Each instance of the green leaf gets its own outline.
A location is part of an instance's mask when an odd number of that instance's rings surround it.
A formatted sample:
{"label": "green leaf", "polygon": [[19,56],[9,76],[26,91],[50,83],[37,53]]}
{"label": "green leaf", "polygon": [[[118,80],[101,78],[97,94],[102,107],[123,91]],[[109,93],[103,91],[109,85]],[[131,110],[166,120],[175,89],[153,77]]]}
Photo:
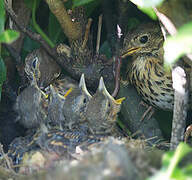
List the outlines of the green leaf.
{"label": "green leaf", "polygon": [[1,94],[3,82],[6,80],[6,68],[3,60],[0,56],[0,100],[1,98]]}
{"label": "green leaf", "polygon": [[192,165],[189,165],[185,167],[179,167],[177,166],[178,164],[183,158],[185,156],[190,152],[192,152],[192,148],[188,146],[188,145],[184,143],[180,143],[175,152],[167,152],[163,157],[163,165],[160,171],[150,178],[147,180],[160,180],[164,179],[169,180],[175,179],[173,180],[183,180],[187,179],[192,180]]}
{"label": "green leaf", "polygon": [[172,151],[171,151],[167,152],[167,153],[163,155],[162,161],[163,167],[168,167],[172,158],[173,158],[174,154],[174,152]]}
{"label": "green leaf", "polygon": [[192,164],[190,164],[188,165],[182,169],[182,172],[187,175],[191,177],[192,180]]}
{"label": "green leaf", "polygon": [[51,13],[50,12],[49,18],[48,31],[50,39],[55,43],[56,43],[58,39],[60,34],[62,31],[62,29],[58,21],[55,16]]}
{"label": "green leaf", "polygon": [[148,7],[143,7],[137,6],[138,8],[139,9],[150,17],[151,19],[156,20],[157,18],[156,14],[153,9],[154,8]]}
{"label": "green leaf", "polygon": [[159,6],[163,1],[164,0],[129,0],[136,5],[137,5],[138,9],[139,9],[146,14],[151,18],[154,20],[158,19],[157,18],[157,17],[153,9],[153,7]]}
{"label": "green leaf", "polygon": [[[33,5],[34,1],[35,0],[24,0],[24,2],[28,8],[32,10]],[[36,0],[37,2],[36,1],[37,5],[36,8],[40,7],[39,6],[40,0]]]}
{"label": "green leaf", "polygon": [[4,0],[0,0],[0,35],[4,30],[5,16],[5,11],[4,4]]}
{"label": "green leaf", "polygon": [[130,0],[131,2],[140,7],[147,8],[151,7],[155,7],[159,5],[164,1],[162,0]]}
{"label": "green leaf", "polygon": [[171,177],[173,175],[174,169],[175,167],[176,169],[177,165],[185,155],[192,151],[192,150],[188,145],[184,143],[180,143],[177,148],[172,159],[171,158],[170,164],[167,171],[168,177]]}
{"label": "green leaf", "polygon": [[19,32],[17,32],[13,30],[6,30],[0,34],[0,43],[11,43],[19,37]]}
{"label": "green leaf", "polygon": [[73,0],[73,7],[75,7],[82,6],[94,1],[95,0]]}
{"label": "green leaf", "polygon": [[180,28],[179,29],[177,33],[173,36],[168,37],[164,44],[164,58],[165,62],[167,65],[171,65],[173,63],[178,59],[185,54],[190,53],[192,52],[192,22],[189,23],[184,25]]}

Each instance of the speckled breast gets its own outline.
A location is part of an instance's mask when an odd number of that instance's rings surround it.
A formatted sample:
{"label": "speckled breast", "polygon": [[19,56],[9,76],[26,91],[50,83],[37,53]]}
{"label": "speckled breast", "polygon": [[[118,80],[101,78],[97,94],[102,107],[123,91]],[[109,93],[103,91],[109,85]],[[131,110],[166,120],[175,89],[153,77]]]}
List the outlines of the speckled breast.
{"label": "speckled breast", "polygon": [[165,71],[163,66],[161,62],[154,60],[151,56],[147,61],[137,60],[133,62],[131,69],[129,73],[129,77],[131,82],[135,87],[140,95],[141,95],[143,99],[151,105],[164,110],[173,110],[174,100],[174,91],[172,85],[172,79],[171,72],[169,72]]}

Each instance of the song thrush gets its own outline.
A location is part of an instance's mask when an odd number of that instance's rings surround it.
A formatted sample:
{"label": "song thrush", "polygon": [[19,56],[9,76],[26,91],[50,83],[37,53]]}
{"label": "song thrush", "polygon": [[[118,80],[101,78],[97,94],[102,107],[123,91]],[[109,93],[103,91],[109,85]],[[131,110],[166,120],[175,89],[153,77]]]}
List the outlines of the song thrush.
{"label": "song thrush", "polygon": [[55,126],[59,126],[62,130],[62,123],[65,122],[65,118],[63,112],[65,97],[59,94],[56,88],[52,85],[49,86],[50,90],[48,110],[48,122],[53,124]]}
{"label": "song thrush", "polygon": [[92,96],[91,96],[86,87],[85,81],[84,74],[82,74],[79,84],[79,85],[73,82],[70,78],[66,78],[59,80],[55,81],[50,87],[50,95],[48,109],[48,121],[52,122],[60,126],[68,127],[71,129],[73,125],[77,125],[82,121],[85,119],[84,115],[87,104]]}
{"label": "song thrush", "polygon": [[34,78],[32,77],[35,76],[37,83],[40,88],[44,88],[46,87],[54,80],[60,75],[61,70],[60,68],[54,60],[41,48],[33,51],[28,55],[27,56],[25,60],[25,69],[24,69],[30,80]]}
{"label": "song thrush", "polygon": [[88,103],[92,97],[88,91],[86,87],[85,81],[84,74],[82,74],[79,84],[78,88],[72,88],[72,89],[71,93],[68,94],[64,103],[64,105],[63,112],[66,120],[65,123],[69,126],[67,127],[72,128],[73,125],[78,124],[83,121],[85,120],[85,112]]}
{"label": "song thrush", "polygon": [[37,87],[36,79],[34,77],[31,83],[31,84],[20,93],[17,98],[16,101],[14,108],[17,113],[18,113],[18,117],[17,119],[24,127],[29,128],[36,128],[42,126],[46,123],[47,113],[47,101],[45,93],[39,89],[38,85]]}
{"label": "song thrush", "polygon": [[130,32],[126,35],[124,40],[122,54],[122,58],[124,58],[131,54],[133,62],[129,71],[129,76],[130,82],[134,85],[138,92],[143,98],[147,102],[152,105],[158,108],[165,110],[172,110],[174,102],[174,91],[172,85],[172,76],[170,71],[166,71],[163,65],[163,45],[164,39],[159,26],[156,24],[149,23],[147,24],[143,24],[139,26],[135,31]]}
{"label": "song thrush", "polygon": [[85,114],[87,122],[90,129],[94,134],[105,134],[109,133],[110,134],[116,131],[115,127],[116,125],[117,115],[120,110],[121,104],[124,99],[125,98],[121,98],[117,100],[116,100],[110,95],[106,88],[102,77],[101,76],[99,86],[96,92],[91,99],[88,104],[86,110]]}

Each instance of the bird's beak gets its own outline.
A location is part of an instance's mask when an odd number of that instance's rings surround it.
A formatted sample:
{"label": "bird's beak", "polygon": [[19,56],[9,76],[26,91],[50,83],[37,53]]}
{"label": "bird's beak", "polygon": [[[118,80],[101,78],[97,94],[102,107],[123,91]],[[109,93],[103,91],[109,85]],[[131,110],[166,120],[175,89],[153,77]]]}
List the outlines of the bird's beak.
{"label": "bird's beak", "polygon": [[116,104],[120,104],[118,105],[122,104],[123,100],[125,100],[125,97],[121,97],[123,98],[120,98],[114,101],[116,101]]}
{"label": "bird's beak", "polygon": [[103,80],[103,77],[101,77],[100,80],[98,90],[104,94],[106,96],[112,101],[116,104],[120,105],[125,98],[125,97],[115,100],[109,93],[106,88]]}
{"label": "bird's beak", "polygon": [[65,98],[72,92],[73,88],[72,87],[68,90],[67,91],[64,96]]}
{"label": "bird's beak", "polygon": [[[72,90],[71,88],[68,90],[64,96],[58,93],[53,86],[53,85],[50,84],[50,91],[52,95],[53,96],[57,96],[64,100],[66,99],[66,97]],[[66,95],[66,94],[67,94],[67,95]]]}
{"label": "bird's beak", "polygon": [[40,91],[41,93],[45,99],[48,99],[49,95],[45,93],[41,90]]}
{"label": "bird's beak", "polygon": [[83,90],[90,99],[92,97],[90,93],[88,92],[85,81],[84,74],[82,74],[80,80],[79,84],[79,88]]}
{"label": "bird's beak", "polygon": [[121,58],[124,58],[130,55],[135,53],[136,52],[142,48],[139,47],[133,47],[135,48],[131,48],[127,50],[123,53],[122,52]]}

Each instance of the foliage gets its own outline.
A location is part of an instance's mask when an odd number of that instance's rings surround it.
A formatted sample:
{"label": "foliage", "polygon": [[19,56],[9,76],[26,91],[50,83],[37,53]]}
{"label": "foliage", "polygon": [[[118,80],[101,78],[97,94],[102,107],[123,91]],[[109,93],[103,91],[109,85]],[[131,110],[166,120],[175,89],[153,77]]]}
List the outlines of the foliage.
{"label": "foliage", "polygon": [[[190,21],[190,23],[183,25],[174,36],[168,37],[164,44],[164,51],[165,51],[164,55],[165,65],[167,66],[172,64],[182,56],[188,53],[191,53],[192,51],[192,24]],[[153,19],[157,19],[157,18],[152,8],[160,5],[163,1],[164,0],[129,0],[132,2],[137,5],[138,8],[142,11],[147,14]]]}
{"label": "foliage", "polygon": [[174,63],[175,61],[176,60],[185,54],[190,53],[192,52],[192,24],[191,22],[189,23],[184,25],[180,28],[179,28],[177,33],[173,36],[168,37],[164,44],[164,51],[165,51],[164,55],[165,63],[170,64]]}
{"label": "foliage", "polygon": [[136,5],[137,5],[137,6],[140,10],[146,14],[151,18],[154,20],[158,19],[157,18],[157,17],[153,9],[153,7],[155,7],[159,5],[164,1],[162,0],[129,0]]}
{"label": "foliage", "polygon": [[52,43],[56,43],[59,39],[60,34],[61,36],[62,31],[61,27],[55,16],[51,13],[50,13],[49,17],[48,32],[50,39],[54,42]]}
{"label": "foliage", "polygon": [[72,0],[73,2],[73,7],[76,7],[85,5],[91,2],[96,1],[94,0]]}
{"label": "foliage", "polygon": [[192,165],[191,163],[183,167],[178,167],[179,162],[190,152],[192,152],[192,148],[188,146],[188,145],[184,143],[180,143],[175,152],[168,152],[163,156],[162,167],[160,171],[154,176],[148,179],[149,180],[163,180],[161,179],[168,180],[184,180],[189,179],[187,180],[192,180]]}
{"label": "foliage", "polygon": [[36,16],[35,16],[37,5],[37,0],[33,0],[32,16],[32,19],[33,25],[35,29],[42,37],[50,46],[51,47],[53,48],[55,45],[54,44],[49,38],[42,30],[36,22]]}
{"label": "foliage", "polygon": [[19,32],[17,32],[13,30],[6,30],[0,34],[0,43],[11,43],[16,40],[19,36]]}
{"label": "foliage", "polygon": [[[19,33],[13,30],[4,30],[5,22],[5,12],[4,1],[2,0],[0,0],[0,46],[2,42],[3,43],[11,43],[19,37]],[[1,45],[0,47],[0,100],[1,98],[1,94],[3,82],[6,80],[6,68],[3,60],[1,56]]]}
{"label": "foliage", "polygon": [[0,32],[1,34],[4,30],[5,17],[5,13],[4,4],[3,0],[0,0]]}

